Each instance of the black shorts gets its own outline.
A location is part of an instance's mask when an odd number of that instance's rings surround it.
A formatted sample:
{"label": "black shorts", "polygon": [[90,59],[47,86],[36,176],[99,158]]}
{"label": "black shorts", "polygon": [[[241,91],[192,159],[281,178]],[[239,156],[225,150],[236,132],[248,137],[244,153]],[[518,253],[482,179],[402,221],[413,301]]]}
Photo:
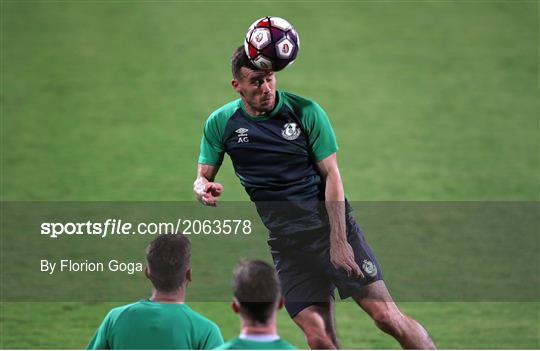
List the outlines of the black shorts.
{"label": "black shorts", "polygon": [[364,274],[364,278],[348,277],[344,269],[337,269],[331,264],[329,252],[330,246],[328,227],[319,230],[302,232],[284,237],[271,237],[268,241],[275,266],[278,273],[282,288],[282,293],[285,299],[285,306],[292,319],[301,311],[307,307],[318,303],[327,302],[334,297],[334,291],[337,286],[341,300],[357,294],[364,286],[383,279],[381,270],[373,252],[365,240],[363,232],[350,214],[346,218],[347,230],[347,239],[353,250],[356,262]]}

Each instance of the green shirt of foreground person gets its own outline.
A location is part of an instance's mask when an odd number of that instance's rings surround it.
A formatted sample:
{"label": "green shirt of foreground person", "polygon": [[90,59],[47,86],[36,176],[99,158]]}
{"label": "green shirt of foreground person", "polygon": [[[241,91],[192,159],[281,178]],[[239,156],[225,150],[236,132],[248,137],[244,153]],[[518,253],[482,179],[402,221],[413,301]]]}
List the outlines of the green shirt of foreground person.
{"label": "green shirt of foreground person", "polygon": [[182,234],[167,234],[158,236],[148,247],[146,256],[148,265],[144,273],[152,283],[153,287],[150,299],[112,309],[107,315],[101,324],[86,349],[212,349],[224,343],[220,330],[216,324],[193,310],[184,302],[186,285],[191,281],[191,270],[189,266],[190,250],[190,241]]}

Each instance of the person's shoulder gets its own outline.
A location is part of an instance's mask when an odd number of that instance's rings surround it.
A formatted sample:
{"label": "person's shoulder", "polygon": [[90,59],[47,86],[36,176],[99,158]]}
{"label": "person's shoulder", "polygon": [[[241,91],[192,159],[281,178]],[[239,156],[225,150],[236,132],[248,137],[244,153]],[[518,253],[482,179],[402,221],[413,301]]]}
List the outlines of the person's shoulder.
{"label": "person's shoulder", "polygon": [[230,340],[215,348],[213,349],[216,350],[227,350],[236,349],[236,344],[238,340],[239,339],[235,338]]}
{"label": "person's shoulder", "polygon": [[123,314],[131,309],[138,307],[139,303],[141,302],[136,302],[128,304],[112,308],[108,313],[106,318],[113,320],[117,319]]}
{"label": "person's shoulder", "polygon": [[192,309],[186,304],[184,306],[186,315],[188,316],[193,323],[200,327],[205,326],[212,329],[216,329],[220,330],[216,323],[203,315],[197,312]]}
{"label": "person's shoulder", "polygon": [[284,99],[284,104],[288,106],[297,116],[302,117],[305,115],[317,114],[322,110],[321,106],[314,100],[309,98],[304,97],[288,92],[282,91],[280,97]]}
{"label": "person's shoulder", "polygon": [[286,341],[282,339],[278,340],[280,350],[281,349],[286,349],[293,350],[297,349],[297,348]]}
{"label": "person's shoulder", "polygon": [[214,349],[219,350],[240,350],[244,349],[257,350],[267,350],[271,349],[278,350],[291,350],[298,349],[281,338],[275,341],[265,342],[251,341],[243,340],[238,338],[234,338],[226,342],[218,347]]}
{"label": "person's shoulder", "polygon": [[215,110],[209,115],[208,120],[218,120],[227,119],[231,117],[237,110],[241,108],[241,99],[236,99],[226,104]]}
{"label": "person's shoulder", "polygon": [[117,315],[130,310],[134,309],[143,308],[144,306],[144,300],[140,300],[129,304],[119,306],[111,309],[110,312],[112,314]]}

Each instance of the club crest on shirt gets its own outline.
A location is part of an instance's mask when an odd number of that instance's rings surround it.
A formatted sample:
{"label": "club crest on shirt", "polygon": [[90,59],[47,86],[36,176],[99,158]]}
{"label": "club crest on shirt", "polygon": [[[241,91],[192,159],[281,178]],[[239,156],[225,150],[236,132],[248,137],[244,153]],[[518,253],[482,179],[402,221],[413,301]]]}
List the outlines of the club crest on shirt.
{"label": "club crest on shirt", "polygon": [[284,129],[282,131],[282,136],[287,140],[293,140],[297,139],[301,132],[301,130],[296,123],[289,122],[284,125]]}
{"label": "club crest on shirt", "polygon": [[364,272],[371,277],[375,277],[377,274],[377,269],[373,262],[369,260],[363,260],[362,265],[362,267],[361,267]]}

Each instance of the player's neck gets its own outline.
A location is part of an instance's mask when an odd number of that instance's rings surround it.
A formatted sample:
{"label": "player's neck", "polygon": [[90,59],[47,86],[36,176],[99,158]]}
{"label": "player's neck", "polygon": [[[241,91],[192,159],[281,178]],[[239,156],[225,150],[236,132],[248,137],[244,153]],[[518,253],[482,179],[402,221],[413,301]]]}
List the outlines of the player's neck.
{"label": "player's neck", "polygon": [[241,334],[246,335],[277,335],[277,328],[276,324],[275,317],[272,317],[267,323],[263,324],[259,323],[255,323],[251,321],[246,320],[243,318],[241,318]]}
{"label": "player's neck", "polygon": [[181,287],[178,291],[171,293],[164,293],[159,291],[154,288],[152,291],[152,295],[149,300],[152,301],[162,303],[174,303],[179,304],[184,303],[185,299],[185,289]]}

